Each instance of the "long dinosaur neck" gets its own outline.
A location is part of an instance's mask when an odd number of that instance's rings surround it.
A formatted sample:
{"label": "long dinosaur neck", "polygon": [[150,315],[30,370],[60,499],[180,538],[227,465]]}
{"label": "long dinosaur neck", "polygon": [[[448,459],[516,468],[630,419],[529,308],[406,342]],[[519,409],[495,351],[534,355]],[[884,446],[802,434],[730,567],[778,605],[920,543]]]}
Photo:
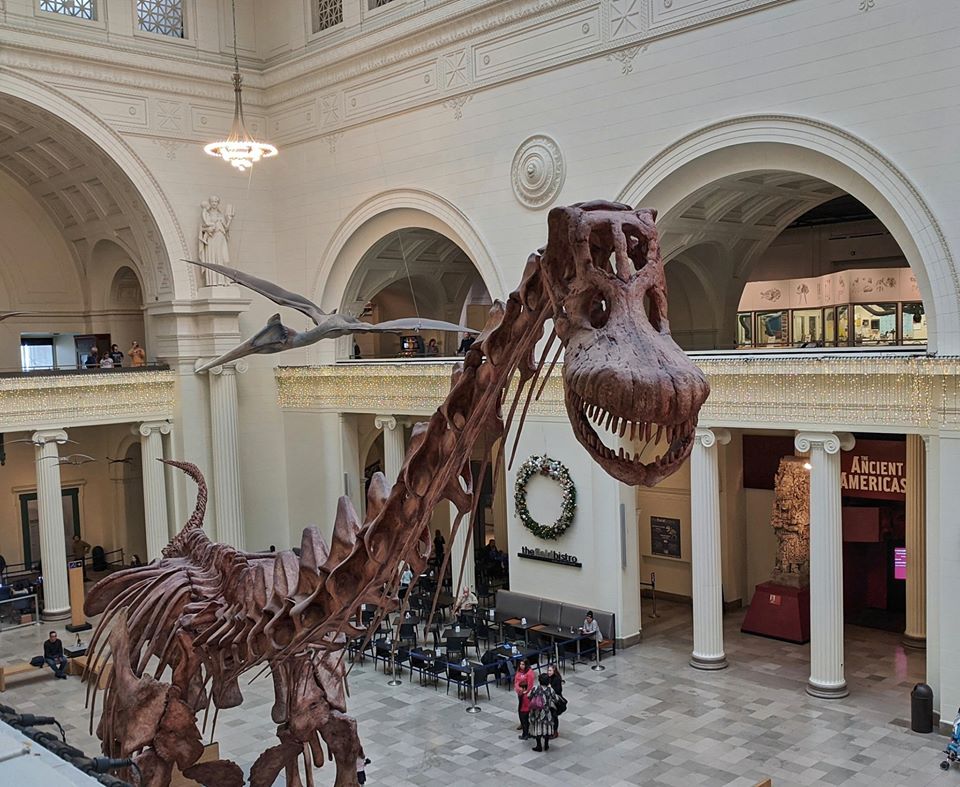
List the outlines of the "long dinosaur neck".
{"label": "long dinosaur neck", "polygon": [[491,441],[504,435],[506,428],[502,412],[505,394],[518,371],[521,387],[535,375],[534,349],[552,312],[541,289],[537,254],[529,259],[520,289],[510,294],[506,303],[492,306],[486,327],[454,371],[450,393],[412,445],[395,484],[384,499],[368,501],[367,520],[359,531],[357,543],[346,557],[330,568],[330,573],[311,596],[309,605],[318,615],[304,620],[304,627],[311,636],[319,629],[342,628],[351,609],[366,601],[376,603],[383,599],[383,588],[393,585],[400,560],[410,564],[415,571],[425,566],[429,551],[429,527],[435,507],[448,500],[461,511],[469,508],[472,495],[464,490],[459,478],[469,479],[469,458],[481,437]]}

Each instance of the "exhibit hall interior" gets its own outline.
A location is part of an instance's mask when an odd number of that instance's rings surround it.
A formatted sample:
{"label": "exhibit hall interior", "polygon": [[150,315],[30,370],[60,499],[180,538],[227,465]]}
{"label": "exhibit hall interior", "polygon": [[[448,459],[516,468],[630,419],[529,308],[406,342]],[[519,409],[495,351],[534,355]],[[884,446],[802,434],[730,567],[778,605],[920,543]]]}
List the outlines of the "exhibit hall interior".
{"label": "exhibit hall interior", "polygon": [[0,0],[0,784],[183,787],[411,785],[950,785],[960,776],[960,618],[953,612],[960,569],[960,276],[960,165],[951,128],[960,117],[960,6],[951,0],[310,0]]}

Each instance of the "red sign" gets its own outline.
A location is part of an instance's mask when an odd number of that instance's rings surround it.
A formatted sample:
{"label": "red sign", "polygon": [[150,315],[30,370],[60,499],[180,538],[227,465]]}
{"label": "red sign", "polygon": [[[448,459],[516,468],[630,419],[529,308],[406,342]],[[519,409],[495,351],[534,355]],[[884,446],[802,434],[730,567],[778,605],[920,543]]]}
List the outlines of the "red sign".
{"label": "red sign", "polygon": [[841,458],[841,493],[843,497],[876,499],[905,501],[906,482],[906,454],[904,441],[863,439],[857,441],[852,451],[843,451]]}

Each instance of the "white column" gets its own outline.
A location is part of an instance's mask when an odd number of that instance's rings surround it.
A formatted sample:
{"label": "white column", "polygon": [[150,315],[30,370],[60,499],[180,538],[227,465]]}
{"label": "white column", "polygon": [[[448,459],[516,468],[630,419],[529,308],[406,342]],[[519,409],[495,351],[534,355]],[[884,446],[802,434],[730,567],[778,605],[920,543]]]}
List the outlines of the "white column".
{"label": "white column", "polygon": [[[475,553],[473,537],[467,538],[470,524],[470,513],[463,517],[458,530],[452,541],[451,548],[450,567],[453,589],[456,594],[458,588],[457,583],[465,551],[467,556],[463,571],[463,579],[459,586],[459,590],[469,587],[476,591],[475,560]],[[458,513],[456,507],[449,503],[451,531]]]}
{"label": "white column", "polygon": [[42,569],[44,609],[43,620],[58,620],[70,617],[70,606],[68,589],[66,539],[64,525],[58,445],[65,444],[68,435],[62,430],[45,430],[35,432],[31,438],[36,447],[36,465],[39,529]]}
{"label": "white column", "polygon": [[244,550],[244,530],[239,461],[239,440],[237,376],[248,368],[244,362],[239,361],[215,367],[210,370],[210,397],[213,467],[213,493],[217,526],[217,540]]}
{"label": "white column", "polygon": [[[940,531],[941,527],[940,512],[941,498],[940,469],[941,462],[940,451],[941,439],[936,435],[924,435],[926,476],[925,485],[926,519],[925,535],[926,539],[926,670],[925,681],[934,691],[934,713],[946,722],[952,721],[954,711],[944,704],[941,689],[941,632],[945,627],[945,617],[955,606],[952,595],[953,587],[948,583],[946,587],[940,587],[940,565],[942,561]],[[948,665],[955,661],[954,651],[946,653]],[[941,592],[946,605],[945,613],[941,601]]]}
{"label": "white column", "polygon": [[926,458],[923,438],[916,434],[908,434],[906,442],[906,507],[905,540],[907,559],[906,590],[906,625],[902,640],[905,646],[921,649],[926,647]]}
{"label": "white column", "polygon": [[842,529],[840,483],[840,449],[850,450],[854,443],[852,436],[843,434],[799,432],[795,437],[795,447],[802,453],[808,452],[811,466],[810,501],[810,631],[811,672],[806,691],[813,696],[823,698],[841,698],[849,693],[844,677]]}
{"label": "white column", "polygon": [[169,543],[166,490],[166,482],[163,464],[159,460],[163,459],[163,435],[170,434],[171,426],[167,420],[140,423],[134,432],[140,436],[142,461],[142,475],[147,553],[148,562],[161,557],[162,549]]}
{"label": "white column", "polygon": [[728,430],[697,427],[691,457],[691,545],[694,645],[690,665],[698,669],[709,670],[721,669],[728,666],[723,646],[723,627],[718,446],[731,442]]}
{"label": "white column", "polygon": [[384,444],[384,473],[389,484],[394,484],[401,470],[405,453],[403,426],[394,415],[375,415],[375,427],[383,430]]}

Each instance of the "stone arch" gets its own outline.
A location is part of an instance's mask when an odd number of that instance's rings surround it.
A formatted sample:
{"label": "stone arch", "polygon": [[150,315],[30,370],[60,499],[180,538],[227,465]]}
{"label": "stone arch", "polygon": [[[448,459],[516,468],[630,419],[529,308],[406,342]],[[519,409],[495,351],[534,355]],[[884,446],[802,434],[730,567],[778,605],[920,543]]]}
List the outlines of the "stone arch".
{"label": "stone arch", "polygon": [[130,244],[138,251],[133,257],[137,263],[145,298],[154,301],[191,297],[196,292],[195,281],[185,264],[172,262],[188,256],[186,241],[171,204],[147,166],[121,136],[98,117],[72,98],[48,85],[7,68],[0,67],[0,96],[6,97],[9,106],[17,105],[33,115],[35,120],[75,139],[83,160],[100,166],[117,192],[111,196],[132,216]]}
{"label": "stone arch", "polygon": [[420,227],[438,232],[457,244],[468,256],[479,272],[492,298],[504,298],[508,291],[481,235],[463,213],[444,198],[426,191],[403,189],[385,192],[367,200],[352,210],[337,229],[322,256],[312,290],[315,301],[325,309],[338,308],[357,261],[369,247],[389,234],[408,227]]}
{"label": "stone arch", "polygon": [[722,178],[757,169],[758,161],[764,169],[794,172],[822,179],[855,196],[876,215],[897,241],[916,276],[930,323],[929,351],[951,354],[960,352],[960,331],[939,331],[938,316],[960,313],[960,273],[936,216],[912,182],[894,163],[866,142],[841,129],[817,120],[789,115],[754,115],[723,120],[689,134],[651,158],[620,192],[619,201],[657,207],[661,223],[685,197],[700,188]]}

